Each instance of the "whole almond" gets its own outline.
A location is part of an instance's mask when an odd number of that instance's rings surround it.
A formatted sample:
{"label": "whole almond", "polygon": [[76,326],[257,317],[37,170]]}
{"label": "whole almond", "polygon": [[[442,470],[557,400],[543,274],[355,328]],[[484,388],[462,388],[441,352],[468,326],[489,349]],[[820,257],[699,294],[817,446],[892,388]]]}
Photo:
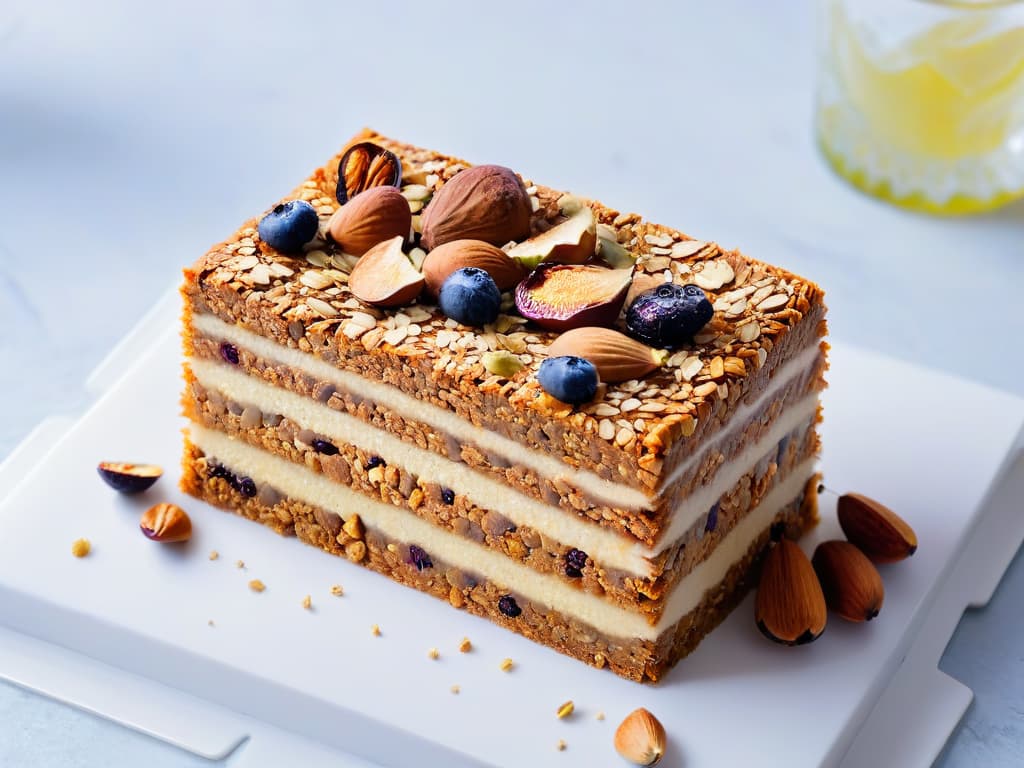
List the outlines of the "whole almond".
{"label": "whole almond", "polygon": [[584,358],[594,364],[601,380],[607,383],[617,383],[641,377],[663,365],[669,356],[667,350],[656,350],[612,329],[599,327],[581,327],[564,332],[549,346],[548,353],[551,357],[570,355]]}
{"label": "whole almond", "polygon": [[396,236],[367,251],[358,261],[349,276],[349,289],[356,298],[366,304],[383,307],[397,307],[410,303],[421,294],[424,284],[423,278],[402,250],[402,237]]}
{"label": "whole almond", "polygon": [[908,523],[886,506],[868,497],[853,492],[840,496],[837,507],[837,515],[839,523],[848,540],[857,546],[868,558],[877,563],[888,563],[902,560],[914,554],[917,548],[916,534]]}
{"label": "whole almond", "polygon": [[508,168],[494,165],[484,165],[469,168],[458,173],[445,183],[434,195],[423,214],[421,243],[428,251],[447,242],[462,239],[482,240],[497,247],[529,236],[532,206],[520,177]]}
{"label": "whole almond", "polygon": [[639,766],[652,766],[657,764],[665,753],[666,735],[664,727],[656,717],[644,708],[638,708],[628,715],[617,728],[614,738],[615,749],[625,759]]}
{"label": "whole almond", "polygon": [[462,239],[448,242],[433,249],[424,260],[422,269],[428,292],[436,297],[447,277],[460,268],[473,267],[482,269],[490,275],[501,291],[513,288],[526,274],[520,263],[509,256],[502,249],[481,240]]}
{"label": "whole almond", "polygon": [[765,556],[755,606],[756,623],[761,632],[771,640],[787,645],[799,645],[812,642],[824,631],[827,617],[827,610],[823,592],[811,563],[798,545],[789,539],[783,538],[774,544]]}
{"label": "whole almond", "polygon": [[371,248],[384,241],[397,236],[408,238],[411,227],[411,214],[408,202],[396,188],[389,186],[377,186],[360,193],[334,212],[328,224],[328,230],[332,238],[345,252],[360,257]]}
{"label": "whole almond", "polygon": [[187,513],[179,506],[169,503],[160,503],[149,508],[142,516],[140,523],[140,528],[145,535],[152,540],[166,543],[187,541],[191,537],[192,529],[191,521]]}
{"label": "whole almond", "polygon": [[853,544],[847,541],[833,540],[820,543],[813,554],[812,564],[821,584],[827,606],[843,618],[855,622],[869,621],[878,615],[884,599],[884,586],[878,570],[866,556]]}

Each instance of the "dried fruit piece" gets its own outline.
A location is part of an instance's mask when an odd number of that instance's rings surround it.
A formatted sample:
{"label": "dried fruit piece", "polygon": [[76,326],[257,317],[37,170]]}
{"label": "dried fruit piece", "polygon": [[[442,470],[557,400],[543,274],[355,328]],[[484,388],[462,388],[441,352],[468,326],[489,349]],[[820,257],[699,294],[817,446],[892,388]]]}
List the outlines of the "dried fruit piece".
{"label": "dried fruit piece", "polygon": [[416,299],[422,291],[424,283],[423,278],[402,251],[403,237],[397,236],[369,249],[356,264],[349,276],[349,288],[355,297],[366,304],[383,307],[398,307],[409,303]]}
{"label": "dried fruit piece", "polygon": [[874,500],[860,494],[848,493],[839,497],[837,508],[838,521],[847,539],[858,547],[868,558],[877,563],[888,563],[902,560],[914,554],[917,548],[917,537],[911,526],[889,508]]}
{"label": "dried fruit piece", "polygon": [[518,175],[507,168],[494,165],[483,165],[466,169],[456,174],[437,191],[423,213],[421,242],[428,251],[447,242],[462,239],[480,240],[498,246],[529,236],[532,207],[524,186]]}
{"label": "dried fruit piece", "polygon": [[360,257],[377,244],[398,236],[407,239],[411,230],[411,214],[406,200],[398,190],[388,185],[371,189],[359,195],[335,211],[328,223],[328,230],[333,240],[347,253]]}
{"label": "dried fruit piece", "polygon": [[713,306],[701,288],[695,285],[680,285],[672,283],[664,283],[639,295],[631,302],[626,313],[626,328],[631,336],[654,346],[674,347],[689,341],[712,319],[714,312]]}
{"label": "dried fruit piece", "polygon": [[869,621],[878,615],[884,599],[884,586],[878,570],[866,556],[853,544],[847,541],[834,540],[820,543],[813,554],[812,564],[821,584],[827,606],[843,618],[855,622]]}
{"label": "dried fruit piece", "polygon": [[756,623],[761,632],[771,640],[787,645],[800,645],[814,641],[824,631],[827,615],[826,603],[820,584],[811,563],[798,545],[789,539],[782,538],[771,547],[765,557],[755,607]]}
{"label": "dried fruit piece", "polygon": [[383,186],[400,187],[402,172],[401,162],[395,154],[372,142],[361,142],[350,147],[343,155],[339,163],[337,194],[337,199],[344,204],[363,191],[374,187]]}
{"label": "dried fruit piece", "polygon": [[664,727],[654,715],[644,708],[638,708],[628,715],[617,728],[614,738],[615,749],[623,758],[637,765],[646,766],[656,765],[664,755],[666,743],[666,735]]}
{"label": "dried fruit piece", "polygon": [[619,315],[631,278],[629,270],[615,270],[587,265],[542,264],[518,285],[515,292],[515,303],[521,314],[543,328],[561,331],[587,326],[610,326]]}
{"label": "dried fruit piece", "polygon": [[135,494],[146,490],[153,485],[162,474],[162,468],[156,465],[105,461],[99,463],[97,470],[102,479],[111,487],[119,492],[127,494]]}
{"label": "dried fruit piece", "polygon": [[449,276],[459,269],[469,267],[481,269],[489,274],[500,291],[508,290],[516,285],[525,275],[525,271],[520,264],[499,248],[483,241],[463,239],[447,242],[433,249],[424,260],[422,270],[428,292],[435,296],[439,294],[441,287]]}
{"label": "dried fruit piece", "polygon": [[592,209],[587,206],[583,206],[565,221],[510,248],[506,253],[528,269],[532,269],[542,262],[548,262],[570,264],[580,264],[590,259],[595,255],[597,242],[596,220]]}
{"label": "dried fruit piece", "polygon": [[191,520],[186,512],[178,506],[170,503],[160,503],[151,507],[143,513],[140,523],[140,528],[143,534],[148,538],[155,541],[166,543],[187,541],[191,538],[192,528]]}
{"label": "dried fruit piece", "polygon": [[574,355],[588,360],[595,365],[601,380],[608,383],[616,383],[639,378],[664,364],[669,356],[667,350],[655,350],[613,329],[597,327],[583,327],[570,330],[562,334],[549,346],[548,354],[552,356]]}

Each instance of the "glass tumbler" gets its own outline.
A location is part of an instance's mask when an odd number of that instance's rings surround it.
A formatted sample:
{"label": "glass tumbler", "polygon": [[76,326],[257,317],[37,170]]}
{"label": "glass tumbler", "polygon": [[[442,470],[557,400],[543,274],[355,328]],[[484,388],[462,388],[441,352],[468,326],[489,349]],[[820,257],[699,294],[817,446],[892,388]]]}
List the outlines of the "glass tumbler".
{"label": "glass tumbler", "polygon": [[816,110],[816,131],[821,150],[836,171],[863,191],[909,209],[946,214],[968,213],[992,209],[1024,196],[1024,0],[821,0],[820,28],[821,58]]}

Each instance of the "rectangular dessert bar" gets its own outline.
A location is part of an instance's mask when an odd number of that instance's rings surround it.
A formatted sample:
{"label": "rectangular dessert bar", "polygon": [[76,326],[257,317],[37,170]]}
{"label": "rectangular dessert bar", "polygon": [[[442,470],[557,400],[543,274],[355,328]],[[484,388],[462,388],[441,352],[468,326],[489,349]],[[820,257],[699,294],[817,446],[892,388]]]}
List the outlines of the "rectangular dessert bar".
{"label": "rectangular dessert bar", "polygon": [[[624,270],[625,302],[664,283],[699,285],[713,306],[712,318],[688,341],[670,348],[661,366],[623,381],[602,381],[593,397],[574,406],[549,395],[536,374],[561,333],[524,318],[507,290],[494,320],[473,328],[444,315],[428,288],[401,307],[366,304],[365,275],[373,255],[359,258],[343,250],[332,235],[339,187],[356,230],[379,224],[359,183],[398,183],[412,215],[410,236],[400,243],[416,271],[459,223],[446,212],[458,185],[441,194],[470,164],[364,131],[345,148],[370,152],[360,167],[344,149],[284,199],[309,202],[320,228],[306,244],[285,254],[267,244],[254,218],[185,271],[184,312],[186,442],[182,486],[187,492],[436,596],[585,662],[636,680],[656,680],[720,622],[756,579],[758,560],[773,535],[798,536],[814,523],[819,396],[827,368],[822,290],[801,277],[675,230],[524,180],[515,182],[529,201],[528,224],[517,242],[554,230],[587,207],[593,214],[590,269]],[[401,182],[381,163],[381,156],[401,165]],[[625,327],[616,304],[608,326]],[[515,365],[497,370],[494,352]],[[501,208],[500,199],[485,199],[487,211]]]}

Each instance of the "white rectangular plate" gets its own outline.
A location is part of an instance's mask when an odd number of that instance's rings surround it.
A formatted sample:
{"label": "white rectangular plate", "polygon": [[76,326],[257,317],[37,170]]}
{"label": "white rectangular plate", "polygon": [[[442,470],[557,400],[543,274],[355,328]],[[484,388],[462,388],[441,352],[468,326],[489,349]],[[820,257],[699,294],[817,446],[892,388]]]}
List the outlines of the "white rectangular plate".
{"label": "white rectangular plate", "polygon": [[[1024,417],[1024,403],[1007,395],[836,344],[823,428],[823,467],[829,487],[874,495],[904,515],[919,532],[920,550],[909,562],[883,568],[887,600],[877,621],[855,627],[832,617],[823,638],[809,646],[792,649],[771,645],[755,630],[749,599],[658,686],[644,686],[595,670],[351,564],[184,496],[176,488],[180,458],[180,351],[172,311],[163,308],[94,379],[106,393],[43,454],[36,439],[29,469],[0,506],[0,627],[44,640],[117,668],[219,706],[386,765],[503,765],[614,765],[610,736],[620,719],[638,705],[656,712],[671,736],[665,766],[757,765],[766,755],[792,766],[837,762],[896,668],[978,517],[983,499],[1013,445]],[[162,546],[145,540],[137,529],[141,511],[160,500],[181,503],[192,515],[196,534],[187,546]],[[169,472],[153,489],[138,497],[118,497],[98,479],[95,468],[99,460],[161,462]],[[113,702],[96,708],[177,743],[214,756],[238,741],[234,736],[220,744],[209,722],[193,740],[187,725],[171,730],[117,713]],[[822,525],[803,543],[809,552],[819,540],[839,536],[829,495],[825,495]],[[81,535],[92,540],[93,554],[81,561],[70,556],[70,543]],[[571,698],[577,714],[559,721],[554,710]],[[456,651],[463,635],[474,642],[471,654]],[[253,577],[268,585],[261,595],[247,589]],[[497,668],[505,656],[517,662],[510,674]],[[335,582],[345,587],[343,598],[329,594]],[[305,594],[313,595],[313,611],[300,606]],[[47,692],[76,700],[55,684]],[[436,662],[426,656],[432,646],[442,653]],[[569,744],[565,754],[555,750],[559,738]],[[371,636],[371,624],[380,624],[382,637]]]}

